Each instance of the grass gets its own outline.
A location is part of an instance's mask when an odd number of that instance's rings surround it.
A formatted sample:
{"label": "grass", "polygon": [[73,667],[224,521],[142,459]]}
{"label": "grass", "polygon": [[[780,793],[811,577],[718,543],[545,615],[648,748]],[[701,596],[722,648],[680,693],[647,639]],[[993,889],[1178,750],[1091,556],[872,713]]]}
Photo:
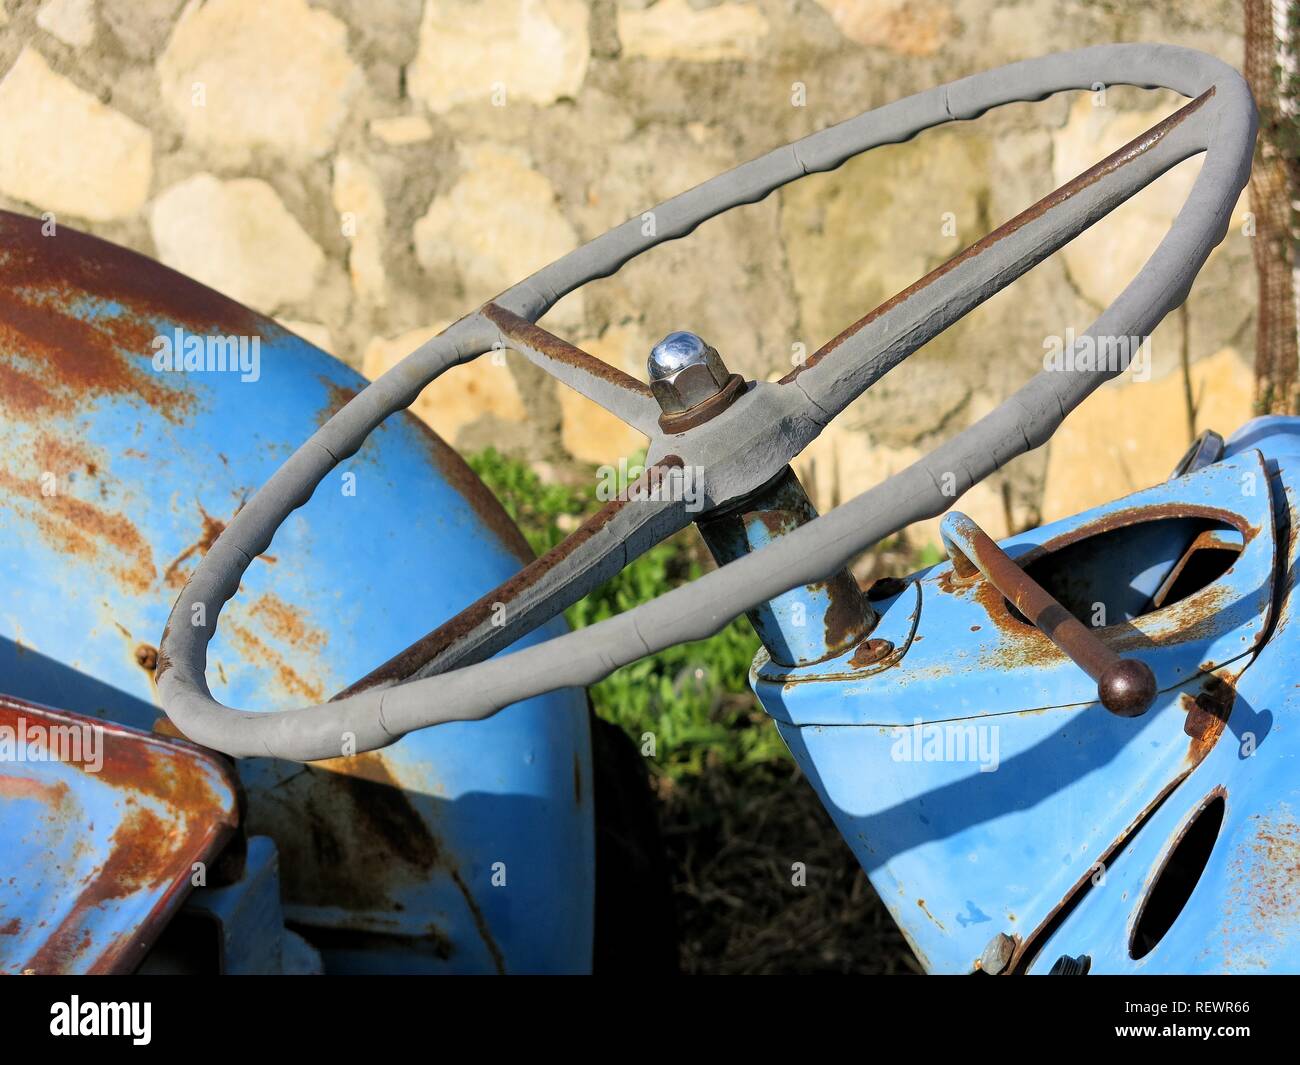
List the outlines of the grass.
{"label": "grass", "polygon": [[[677,646],[623,667],[589,690],[596,714],[622,728],[643,749],[647,733],[654,737],[654,757],[648,760],[673,881],[682,968],[689,972],[813,972],[868,973],[916,971],[916,963],[889,916],[747,685],[749,668],[760,641],[742,617],[708,640]],[[552,548],[597,507],[594,474],[584,482],[558,483],[544,480],[526,464],[490,449],[469,457],[470,465],[500,500],[538,555]],[[713,565],[697,533],[691,528],[654,547],[565,613],[576,630],[622,612],[702,575]],[[793,886],[790,867],[799,861],[807,868],[807,886]]]}

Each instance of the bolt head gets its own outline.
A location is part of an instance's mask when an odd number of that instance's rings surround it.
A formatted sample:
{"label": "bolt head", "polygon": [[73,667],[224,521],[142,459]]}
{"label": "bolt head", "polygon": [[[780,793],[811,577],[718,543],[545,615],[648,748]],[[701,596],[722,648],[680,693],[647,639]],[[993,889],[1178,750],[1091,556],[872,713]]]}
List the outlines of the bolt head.
{"label": "bolt head", "polygon": [[651,390],[665,414],[682,413],[717,395],[729,381],[730,374],[717,351],[695,334],[688,332],[673,332],[652,348],[648,362],[648,371]]}
{"label": "bolt head", "polygon": [[1014,937],[1005,933],[998,933],[987,944],[981,958],[981,970],[990,975],[998,975],[1005,969],[1010,962],[1016,947],[1016,941]]}

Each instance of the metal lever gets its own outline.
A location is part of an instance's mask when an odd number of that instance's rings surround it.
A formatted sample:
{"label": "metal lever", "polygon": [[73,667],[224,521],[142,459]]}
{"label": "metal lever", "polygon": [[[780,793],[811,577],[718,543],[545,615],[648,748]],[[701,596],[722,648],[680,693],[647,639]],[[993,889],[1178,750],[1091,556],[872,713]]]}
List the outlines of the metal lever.
{"label": "metal lever", "polygon": [[1135,658],[1122,658],[1106,647],[1092,631],[1070,613],[1012,559],[966,514],[951,511],[941,522],[940,532],[957,578],[968,580],[981,575],[1098,684],[1098,698],[1106,709],[1122,717],[1142,716],[1152,705],[1157,691],[1155,678],[1149,666]]}

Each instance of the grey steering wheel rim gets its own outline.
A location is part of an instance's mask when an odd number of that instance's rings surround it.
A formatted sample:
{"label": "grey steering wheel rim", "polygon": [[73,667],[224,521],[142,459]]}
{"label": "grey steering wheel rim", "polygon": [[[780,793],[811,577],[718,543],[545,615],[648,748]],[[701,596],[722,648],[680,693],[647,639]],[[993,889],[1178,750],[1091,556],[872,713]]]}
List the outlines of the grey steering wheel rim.
{"label": "grey steering wheel rim", "polygon": [[[1045,443],[1068,413],[1117,370],[1041,372],[989,414],[906,469],[769,546],[611,619],[504,655],[298,709],[262,713],[228,707],[213,698],[205,681],[206,655],[222,606],[236,594],[241,577],[291,512],[306,503],[328,472],[356,452],[381,421],[406,407],[441,373],[502,343],[501,323],[479,310],[458,321],[368,386],[299,448],[241,510],[202,560],[175,603],[160,643],[156,680],[163,709],[187,738],[229,754],[310,761],[385,747],[410,731],[446,721],[484,719],[512,703],[562,687],[591,685],[623,665],[673,645],[710,636],[747,609],[791,589],[821,579],[885,536],[949,509],[966,490],[1014,457]],[[755,201],[808,173],[831,170],[857,154],[950,121],[972,119],[997,106],[1105,84],[1168,89],[1196,101],[1188,120],[1171,126],[1141,155],[1122,162],[1139,189],[1184,159],[1204,152],[1202,169],[1172,226],[1137,276],[1089,328],[1085,337],[1145,337],[1185,298],[1200,267],[1226,233],[1232,209],[1249,176],[1256,126],[1255,108],[1243,78],[1229,65],[1194,50],[1162,45],[1105,45],[1021,62],[959,80],[878,108],[764,155],[654,207],[654,235],[646,235],[639,215],[535,273],[487,305],[531,324],[574,288],[616,272],[628,260],[732,207]],[[781,449],[750,447],[745,458],[720,462],[705,496],[713,506],[757,486],[753,480],[797,454],[840,409],[918,346],[881,347],[870,315],[836,345],[834,357],[807,367],[784,383],[759,385],[746,398],[750,413],[778,419]],[[890,329],[929,338],[1059,246],[1132,193],[1096,180],[1063,206],[1067,221],[1050,240],[1035,219],[1024,223],[981,252],[983,279],[963,291],[943,277],[911,296]],[[727,413],[681,437],[651,434],[650,459],[701,462],[736,423]],[[659,539],[690,521],[670,507],[650,509],[635,535]],[[614,411],[639,428],[647,419],[641,396],[616,391],[604,397]]]}

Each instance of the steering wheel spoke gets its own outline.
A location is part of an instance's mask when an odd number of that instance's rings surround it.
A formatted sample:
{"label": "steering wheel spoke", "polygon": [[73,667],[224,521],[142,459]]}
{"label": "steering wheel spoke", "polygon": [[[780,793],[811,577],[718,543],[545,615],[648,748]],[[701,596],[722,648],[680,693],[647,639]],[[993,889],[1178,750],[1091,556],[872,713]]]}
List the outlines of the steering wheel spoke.
{"label": "steering wheel spoke", "polygon": [[500,332],[501,341],[558,380],[583,395],[649,438],[657,431],[659,409],[648,386],[631,376],[496,303],[490,302],[480,311]]}
{"label": "steering wheel spoke", "polygon": [[483,661],[548,621],[611,578],[648,549],[690,524],[692,518],[683,501],[665,487],[680,462],[670,459],[645,469],[620,498],[608,502],[556,547],[339,694],[338,699]]}
{"label": "steering wheel spoke", "polygon": [[843,330],[782,379],[783,385],[796,381],[816,407],[833,417],[912,353],[1041,262],[1176,164],[1205,149],[1209,130],[1205,105],[1213,96],[1212,88],[1061,187],[1048,194]]}

